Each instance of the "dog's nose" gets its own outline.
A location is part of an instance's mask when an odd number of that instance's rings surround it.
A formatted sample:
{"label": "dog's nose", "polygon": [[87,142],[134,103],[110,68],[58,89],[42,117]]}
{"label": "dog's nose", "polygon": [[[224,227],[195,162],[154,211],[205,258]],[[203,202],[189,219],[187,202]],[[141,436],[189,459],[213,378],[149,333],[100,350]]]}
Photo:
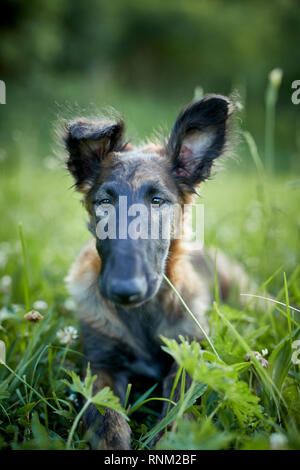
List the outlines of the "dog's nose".
{"label": "dog's nose", "polygon": [[131,279],[123,280],[119,280],[115,279],[111,282],[109,290],[110,298],[114,301],[121,304],[126,304],[135,303],[141,301],[144,297],[147,291],[147,285],[145,277],[137,277]]}

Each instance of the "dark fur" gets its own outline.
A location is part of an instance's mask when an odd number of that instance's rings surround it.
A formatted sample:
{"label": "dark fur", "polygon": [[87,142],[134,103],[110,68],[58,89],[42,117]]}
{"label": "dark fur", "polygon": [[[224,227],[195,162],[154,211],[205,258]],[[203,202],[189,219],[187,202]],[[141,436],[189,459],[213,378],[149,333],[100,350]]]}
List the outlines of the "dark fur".
{"label": "dark fur", "polygon": [[212,95],[208,95],[201,100],[194,103],[182,111],[179,115],[172,130],[168,145],[168,151],[170,155],[173,155],[175,171],[181,168],[181,163],[179,155],[183,140],[188,133],[195,130],[202,131],[210,127],[216,127],[216,133],[214,141],[206,158],[197,165],[195,165],[194,172],[187,177],[183,177],[183,182],[187,183],[192,189],[198,183],[209,177],[213,161],[223,153],[226,140],[228,118],[232,111],[232,106],[229,100],[219,96]]}
{"label": "dark fur", "polygon": [[[70,290],[77,300],[82,328],[86,358],[91,364],[92,371],[98,375],[95,391],[107,385],[124,401],[127,384],[142,375],[163,381],[164,396],[169,397],[174,377],[174,365],[169,355],[162,351],[160,335],[177,338],[179,334],[201,341],[201,333],[187,315],[174,293],[163,281],[163,272],[167,275],[183,296],[201,323],[205,326],[204,313],[211,303],[210,285],[214,268],[210,257],[193,251],[192,258],[187,258],[179,240],[97,240],[84,248],[73,266],[68,279]],[[168,144],[146,144],[136,147],[126,145],[123,122],[76,120],[66,126],[64,139],[68,153],[67,165],[74,178],[77,189],[84,193],[84,202],[90,217],[89,227],[95,237],[97,218],[94,205],[105,196],[117,202],[117,196],[127,195],[129,203],[140,202],[150,205],[153,195],[163,195],[168,204],[178,203],[182,205],[191,199],[197,184],[209,177],[214,160],[225,151],[228,119],[231,113],[231,104],[227,98],[217,95],[210,95],[184,109],[179,115],[172,130]],[[124,449],[130,447],[130,430],[128,424],[117,414],[108,410],[103,418],[92,405],[83,419],[93,447],[104,449]]]}

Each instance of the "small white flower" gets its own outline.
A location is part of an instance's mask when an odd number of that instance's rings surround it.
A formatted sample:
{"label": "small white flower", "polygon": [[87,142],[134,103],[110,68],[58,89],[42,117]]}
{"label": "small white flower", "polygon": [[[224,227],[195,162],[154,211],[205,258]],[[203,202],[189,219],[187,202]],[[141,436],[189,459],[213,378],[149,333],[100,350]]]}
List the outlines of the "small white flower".
{"label": "small white flower", "polygon": [[73,299],[71,298],[69,298],[65,300],[64,304],[64,308],[69,311],[71,311],[75,310],[76,306],[76,305]]}
{"label": "small white flower", "polygon": [[0,252],[0,266],[1,268],[5,268],[7,261],[7,256],[5,252],[1,251]]}
{"label": "small white flower", "polygon": [[292,355],[291,360],[293,364],[298,365],[300,364],[300,358],[298,357],[299,355],[299,351],[294,351]]}
{"label": "small white flower", "polygon": [[270,437],[270,449],[275,450],[280,450],[284,448],[286,446],[287,442],[287,438],[282,434],[277,433],[273,433]]}
{"label": "small white flower", "polygon": [[42,300],[38,300],[33,303],[33,308],[37,310],[45,310],[49,307],[48,306],[47,302],[46,302]]}
{"label": "small white flower", "polygon": [[0,309],[0,323],[4,321],[5,320],[12,318],[14,315],[7,309],[9,308],[3,307],[4,308]]}
{"label": "small white flower", "polygon": [[12,283],[12,279],[11,276],[7,275],[6,275],[2,277],[0,283],[0,291],[3,293],[9,293],[11,288]]}
{"label": "small white flower", "polygon": [[278,68],[274,68],[269,74],[269,80],[270,82],[273,86],[278,88],[280,85],[282,80],[282,76],[283,74],[282,69]]}
{"label": "small white flower", "polygon": [[[269,362],[264,358],[262,354],[257,351],[252,351],[253,354],[258,361],[262,366],[262,367],[267,368],[269,367]],[[250,354],[246,354],[245,356],[245,360],[247,361],[251,361],[251,356]]]}
{"label": "small white flower", "polygon": [[262,356],[264,356],[268,355],[268,349],[263,349],[262,352]]}
{"label": "small white flower", "polygon": [[61,344],[65,344],[68,345],[72,344],[73,341],[78,338],[78,334],[77,329],[72,326],[67,326],[69,327],[65,327],[57,332],[57,337],[59,340]]}
{"label": "small white flower", "polygon": [[43,319],[43,315],[42,315],[37,311],[36,310],[32,310],[24,315],[24,317],[27,321],[31,322],[36,323],[42,320]]}
{"label": "small white flower", "polygon": [[292,344],[292,349],[296,349],[295,350],[292,355],[291,359],[292,363],[296,365],[300,364],[300,340],[294,340]]}
{"label": "small white flower", "polygon": [[77,395],[73,393],[71,393],[68,398],[75,406],[78,406],[79,405],[79,401]]}
{"label": "small white flower", "polygon": [[0,340],[0,364],[5,364],[6,358],[6,347],[4,342]]}

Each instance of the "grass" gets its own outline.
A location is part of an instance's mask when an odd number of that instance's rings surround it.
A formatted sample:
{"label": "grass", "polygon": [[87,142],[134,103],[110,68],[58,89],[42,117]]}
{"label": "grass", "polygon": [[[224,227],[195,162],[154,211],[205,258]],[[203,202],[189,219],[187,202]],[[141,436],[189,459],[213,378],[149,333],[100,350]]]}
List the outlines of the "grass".
{"label": "grass", "polygon": [[[0,288],[0,349],[3,361],[3,342],[6,349],[6,364],[0,364],[0,449],[85,449],[89,447],[83,433],[80,420],[84,405],[82,397],[96,404],[101,412],[108,406],[126,415],[133,432],[132,446],[137,449],[146,448],[157,432],[164,431],[164,435],[158,446],[162,449],[262,449],[277,448],[300,449],[300,398],[299,365],[292,363],[293,344],[300,336],[300,315],[293,307],[300,306],[299,229],[299,185],[293,175],[266,175],[252,136],[248,133],[240,162],[229,161],[223,170],[201,188],[200,199],[205,208],[205,244],[216,246],[244,265],[249,274],[261,286],[256,294],[265,297],[272,293],[274,302],[261,299],[259,304],[249,297],[246,306],[241,308],[240,299],[233,295],[228,304],[220,303],[216,290],[216,300],[207,314],[210,325],[209,341],[204,342],[206,349],[202,350],[197,343],[188,343],[183,338],[177,342],[165,338],[163,347],[180,365],[175,381],[182,384],[180,401],[173,406],[171,393],[168,415],[158,424],[157,419],[162,400],[159,384],[138,388],[134,382],[127,390],[125,406],[123,410],[108,389],[93,397],[91,390],[93,379],[89,375],[81,382],[81,347],[79,338],[69,345],[62,345],[57,338],[58,330],[71,325],[78,328],[75,309],[66,292],[63,281],[69,266],[84,243],[89,239],[84,211],[79,202],[80,196],[74,193],[70,177],[50,159],[39,160],[19,138],[12,143],[8,153],[13,156],[13,162],[8,158],[1,163]],[[43,320],[36,323],[25,321],[24,315],[39,299],[44,301]],[[252,352],[266,350],[269,366],[266,370]],[[183,384],[187,372],[193,377],[192,386],[185,394]],[[194,419],[184,420],[185,413],[192,413]],[[189,299],[183,299],[188,308]]]}

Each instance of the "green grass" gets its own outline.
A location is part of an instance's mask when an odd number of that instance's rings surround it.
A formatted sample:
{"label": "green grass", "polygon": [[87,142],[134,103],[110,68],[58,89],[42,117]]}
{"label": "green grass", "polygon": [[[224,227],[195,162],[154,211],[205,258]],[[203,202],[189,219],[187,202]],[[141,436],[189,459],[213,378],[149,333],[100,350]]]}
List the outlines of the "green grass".
{"label": "green grass", "polygon": [[[164,348],[173,356],[180,366],[176,381],[182,373],[182,384],[187,372],[193,377],[192,386],[186,394],[182,391],[180,401],[169,409],[167,417],[157,425],[157,419],[161,398],[159,386],[144,389],[133,383],[127,394],[125,410],[121,409],[108,390],[101,396],[91,396],[91,377],[80,383],[82,352],[79,338],[68,346],[62,345],[56,336],[59,329],[70,325],[78,327],[75,312],[63,282],[68,269],[81,247],[89,238],[86,223],[87,218],[80,204],[80,196],[73,192],[71,179],[62,168],[51,168],[53,160],[38,159],[38,152],[18,138],[9,146],[8,158],[1,163],[0,286],[0,339],[6,345],[6,365],[0,363],[0,449],[88,449],[80,422],[83,395],[103,410],[107,405],[127,415],[133,434],[133,448],[144,449],[157,432],[165,430],[159,449],[266,449],[278,447],[300,450],[300,397],[299,366],[292,362],[293,342],[300,338],[300,315],[288,306],[262,301],[259,306],[251,298],[243,310],[239,305],[239,298],[232,296],[230,304],[220,304],[218,298],[208,314],[210,329],[209,337],[213,347],[206,341],[206,352],[195,343],[189,344],[183,340],[179,344],[166,339]],[[249,274],[261,287],[259,295],[270,293],[280,302],[294,306],[300,305],[300,269],[299,264],[300,242],[299,198],[300,184],[292,174],[266,176],[257,157],[253,161],[246,146],[239,162],[232,160],[200,189],[200,200],[205,206],[205,244],[216,246],[244,265]],[[38,299],[47,302],[43,320],[35,324],[24,320],[24,314]],[[264,369],[251,351],[268,350],[269,367]],[[193,420],[184,420],[185,413],[193,413]],[[248,352],[251,361],[244,360]]]}

